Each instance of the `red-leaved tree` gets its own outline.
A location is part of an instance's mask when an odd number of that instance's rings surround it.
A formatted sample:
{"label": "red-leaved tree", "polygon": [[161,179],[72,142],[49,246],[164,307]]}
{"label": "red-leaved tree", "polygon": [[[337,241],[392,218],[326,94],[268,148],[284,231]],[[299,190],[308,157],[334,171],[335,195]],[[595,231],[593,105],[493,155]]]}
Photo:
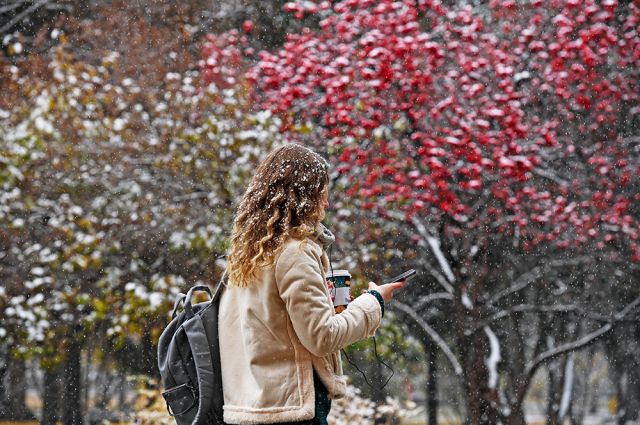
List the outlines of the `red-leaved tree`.
{"label": "red-leaved tree", "polygon": [[[524,423],[522,404],[534,373],[544,364],[596,341],[639,304],[638,288],[628,284],[640,259],[640,157],[639,153],[640,95],[640,10],[635,3],[558,0],[495,0],[486,5],[446,7],[436,0],[402,1],[349,0],[318,3],[319,28],[291,35],[279,51],[259,52],[257,61],[247,75],[257,106],[280,113],[288,136],[327,150],[335,161],[346,196],[334,204],[356,206],[362,214],[393,223],[422,249],[415,262],[437,285],[422,285],[394,308],[415,323],[427,340],[441,346],[455,372],[463,375],[467,413],[474,423]],[[455,318],[444,327],[426,322],[422,310],[437,303],[444,317]],[[588,325],[559,330],[553,326],[554,313]],[[599,304],[603,289],[620,290],[620,298]],[[508,343],[513,334],[532,339],[530,346]],[[568,282],[571,289],[562,296],[554,295],[557,282]],[[538,325],[521,330],[524,313],[532,315]],[[500,350],[515,350],[498,365],[485,359],[500,359]],[[506,384],[497,384],[496,372],[506,376]],[[622,273],[620,278],[608,278],[614,268]],[[560,342],[549,345],[550,333]],[[206,66],[217,67],[214,59]]]}

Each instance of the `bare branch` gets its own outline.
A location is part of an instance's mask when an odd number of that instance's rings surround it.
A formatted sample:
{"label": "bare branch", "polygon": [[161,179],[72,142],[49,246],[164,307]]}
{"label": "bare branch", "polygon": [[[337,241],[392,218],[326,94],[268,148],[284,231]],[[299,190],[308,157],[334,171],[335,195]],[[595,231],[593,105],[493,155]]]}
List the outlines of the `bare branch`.
{"label": "bare branch", "polygon": [[423,308],[428,304],[433,301],[441,299],[452,300],[454,296],[448,292],[441,292],[437,293],[431,294],[421,297],[417,301],[412,307],[417,311],[421,310]]}
{"label": "bare branch", "polygon": [[51,0],[40,0],[29,7],[17,15],[3,26],[0,30],[0,34],[2,34],[9,29],[14,25],[30,14],[37,9],[47,4]]}
{"label": "bare branch", "polygon": [[605,325],[573,342],[564,344],[540,354],[534,358],[526,368],[526,375],[530,377],[541,364],[561,355],[580,349],[594,342],[601,337],[614,328],[615,324],[623,319],[624,316],[640,305],[640,296],[618,313],[614,315],[614,319]]}
{"label": "bare branch", "polygon": [[577,350],[591,343],[608,332],[613,328],[613,324],[611,322],[573,342],[561,345],[551,350],[542,353],[532,360],[532,362],[527,366],[525,374],[528,376],[542,363],[569,352]]}
{"label": "bare branch", "polygon": [[484,327],[495,321],[516,313],[525,312],[558,312],[563,313],[580,311],[579,307],[573,304],[565,305],[542,305],[520,304],[508,309],[502,310],[494,314],[485,320],[474,324],[474,328],[465,330],[464,334],[468,336],[480,330]]}
{"label": "bare branch", "polygon": [[550,171],[538,168],[534,168],[531,172],[537,175],[548,179],[551,180],[559,185],[564,187],[568,187],[569,183],[556,175]]}
{"label": "bare branch", "polygon": [[[432,267],[425,264],[423,267],[447,292],[453,294],[454,290],[453,286],[447,280],[444,275]],[[425,248],[425,249],[429,247],[425,236],[421,234],[422,238],[418,242],[418,246]],[[391,217],[395,219],[403,222],[405,217],[393,211],[389,213]],[[410,237],[413,233],[410,234],[408,230],[405,226],[401,226],[402,231]],[[426,232],[427,236],[429,234],[423,224],[422,229]],[[415,227],[416,225],[412,220],[411,224]]]}
{"label": "bare branch", "polygon": [[455,278],[453,273],[440,247],[440,241],[434,236],[430,233],[424,224],[414,217],[411,222],[414,226],[418,232],[429,245],[437,260],[440,266],[448,280],[451,284],[455,283]]}
{"label": "bare branch", "polygon": [[206,198],[210,195],[210,192],[194,192],[192,193],[191,193],[179,196],[173,197],[173,202],[179,202],[187,200],[192,200]]}
{"label": "bare branch", "polygon": [[615,321],[617,321],[622,320],[625,316],[639,305],[640,305],[640,297],[637,297],[635,300],[622,310],[614,316]]}
{"label": "bare branch", "polygon": [[453,286],[448,282],[444,276],[432,267],[428,266],[429,265],[424,265],[424,269],[429,272],[429,273],[449,294],[453,294],[454,290]]}
{"label": "bare branch", "polygon": [[431,339],[443,352],[452,366],[456,375],[461,376],[463,371],[461,365],[452,351],[447,344],[433,328],[421,317],[417,313],[413,308],[399,301],[395,300],[388,306],[393,310],[399,311],[413,320]]}
{"label": "bare branch", "polygon": [[550,261],[541,266],[537,266],[521,275],[510,287],[499,292],[488,300],[488,304],[493,304],[506,296],[522,290],[543,276],[551,270],[555,268],[569,266],[579,265],[590,261],[591,259],[586,256],[579,257],[567,260],[558,260]]}
{"label": "bare branch", "polygon": [[11,3],[7,5],[0,7],[0,14],[5,13],[9,11],[11,11],[19,7],[20,7],[23,2],[22,1],[18,1],[18,2]]}

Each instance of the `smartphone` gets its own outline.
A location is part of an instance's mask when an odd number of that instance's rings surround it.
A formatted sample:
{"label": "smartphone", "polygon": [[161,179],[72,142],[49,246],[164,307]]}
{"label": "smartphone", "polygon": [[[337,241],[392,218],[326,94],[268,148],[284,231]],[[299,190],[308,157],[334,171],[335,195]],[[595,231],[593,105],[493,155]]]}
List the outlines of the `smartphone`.
{"label": "smartphone", "polygon": [[405,280],[416,274],[416,270],[415,269],[411,269],[403,273],[392,278],[385,283],[393,283]]}

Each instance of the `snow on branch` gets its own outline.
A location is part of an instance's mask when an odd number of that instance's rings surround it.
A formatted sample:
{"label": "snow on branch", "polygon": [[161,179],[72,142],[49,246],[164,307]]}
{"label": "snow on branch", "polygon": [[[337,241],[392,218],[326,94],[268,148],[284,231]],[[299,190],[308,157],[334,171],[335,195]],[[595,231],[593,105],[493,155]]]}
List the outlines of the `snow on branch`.
{"label": "snow on branch", "polygon": [[420,297],[417,301],[413,306],[413,307],[417,312],[433,301],[441,299],[449,300],[453,300],[453,295],[448,292],[438,292],[440,293],[429,294],[425,296]]}
{"label": "snow on branch", "polygon": [[464,330],[465,335],[468,336],[476,332],[495,321],[516,313],[525,312],[556,312],[563,313],[580,311],[579,307],[573,304],[563,305],[542,305],[520,304],[507,309],[502,310],[492,315],[488,318],[478,323],[471,329]]}
{"label": "snow on branch", "polygon": [[22,5],[23,2],[21,1],[15,1],[17,2],[9,3],[7,5],[0,7],[0,14],[2,14],[8,12],[9,12],[18,8]]}
{"label": "snow on branch", "polygon": [[572,392],[573,388],[574,374],[574,354],[572,351],[569,355],[565,368],[563,389],[559,411],[558,416],[560,419],[564,419],[567,414],[570,405]]}
{"label": "snow on branch", "polygon": [[187,194],[173,197],[172,201],[178,203],[183,201],[187,201],[199,199],[206,198],[210,195],[210,192],[195,192]]}
{"label": "snow on branch", "polygon": [[490,347],[491,351],[489,356],[486,360],[487,369],[489,373],[488,382],[488,387],[492,389],[497,388],[498,376],[497,365],[501,360],[500,345],[499,341],[497,337],[490,327],[486,326],[485,325],[484,330],[488,338],[490,343]]}
{"label": "snow on branch", "polygon": [[41,7],[48,3],[51,0],[40,0],[33,4],[23,11],[19,13],[3,26],[0,30],[0,34],[4,33],[11,28],[17,23],[28,16],[36,10]]}
{"label": "snow on branch", "polygon": [[455,278],[453,273],[440,247],[440,241],[429,232],[424,224],[414,217],[411,221],[414,226],[422,238],[427,241],[446,277],[451,284],[455,283]]}
{"label": "snow on branch", "polygon": [[622,310],[618,313],[614,315],[614,320],[617,321],[622,320],[627,314],[633,310],[639,305],[640,305],[640,297],[637,297],[635,300]]}
{"label": "snow on branch", "polygon": [[615,317],[610,322],[603,326],[573,342],[561,345],[555,348],[542,353],[535,357],[526,367],[526,374],[530,377],[541,364],[561,355],[580,349],[590,344],[614,328],[615,324],[620,321],[630,312],[640,305],[640,296],[622,310],[613,316]]}
{"label": "snow on branch", "polygon": [[452,366],[456,375],[461,376],[462,374],[462,368],[454,353],[452,351],[448,345],[432,327],[421,317],[417,313],[413,308],[408,305],[396,300],[394,300],[392,304],[389,305],[389,308],[400,312],[410,317],[422,330],[428,334],[431,339],[443,352]]}
{"label": "snow on branch", "polygon": [[[441,273],[432,267],[425,265],[423,267],[448,293],[453,294],[454,290],[453,286],[450,283],[453,276],[439,247],[439,243],[437,243],[437,249],[445,263],[446,267],[442,267],[442,261],[435,255],[442,268],[446,272],[448,270],[451,275],[449,280]],[[420,223],[422,231],[416,227],[416,221],[414,217],[411,223],[422,237],[418,242],[418,246],[424,248],[431,247],[432,251],[434,246],[430,245],[428,237],[432,237],[431,236],[424,225]],[[399,221],[404,221],[404,216],[393,212],[389,212],[389,215],[393,218]],[[406,228],[404,226],[400,227],[407,236],[411,236],[414,234],[408,232]]]}
{"label": "snow on branch", "polygon": [[533,170],[532,168],[532,173],[544,178],[546,178],[564,187],[568,187],[569,183],[554,173],[548,170],[546,170],[539,168],[534,168]]}
{"label": "snow on branch", "polygon": [[453,294],[454,290],[453,286],[448,282],[444,276],[432,267],[425,265],[424,264],[424,268],[449,294]]}
{"label": "snow on branch", "polygon": [[526,367],[527,375],[532,374],[537,368],[541,364],[554,358],[572,351],[574,351],[584,347],[595,341],[595,340],[611,330],[613,327],[613,323],[611,322],[573,342],[561,345],[551,350],[542,353],[532,360]]}

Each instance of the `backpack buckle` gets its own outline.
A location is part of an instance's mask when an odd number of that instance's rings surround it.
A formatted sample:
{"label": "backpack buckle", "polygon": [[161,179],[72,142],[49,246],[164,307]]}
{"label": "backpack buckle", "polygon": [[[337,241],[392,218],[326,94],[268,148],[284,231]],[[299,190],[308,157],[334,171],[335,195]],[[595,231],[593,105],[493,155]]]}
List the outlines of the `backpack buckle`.
{"label": "backpack buckle", "polygon": [[[172,388],[162,393],[162,395],[167,405],[167,409],[170,416],[179,416],[184,414],[194,407],[198,399],[195,389],[191,386],[185,383]],[[171,406],[172,404],[176,407],[181,407],[180,412],[174,412],[174,410]],[[190,399],[191,403],[187,403]]]}

